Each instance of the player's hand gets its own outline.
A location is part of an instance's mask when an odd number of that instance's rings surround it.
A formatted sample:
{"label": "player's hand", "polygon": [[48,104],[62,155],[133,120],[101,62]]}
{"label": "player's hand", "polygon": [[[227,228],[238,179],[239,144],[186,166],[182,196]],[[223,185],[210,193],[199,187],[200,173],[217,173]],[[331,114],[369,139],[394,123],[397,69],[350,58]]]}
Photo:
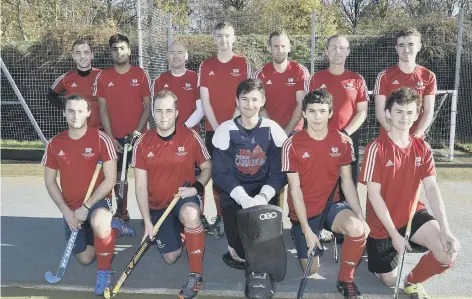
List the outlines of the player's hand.
{"label": "player's hand", "polygon": [[177,196],[181,198],[184,198],[196,196],[198,193],[197,189],[193,187],[179,187],[178,192],[173,196]]}
{"label": "player's hand", "polygon": [[268,202],[265,196],[259,194],[257,195],[253,198],[253,204],[254,202],[253,206],[262,205],[267,205],[268,203]]}
{"label": "player's hand", "polygon": [[361,221],[364,227],[364,233],[366,239],[370,233],[371,230],[369,226],[365,220],[363,218]]}
{"label": "player's hand", "polygon": [[145,221],[144,228],[144,234],[142,240],[141,239],[141,244],[143,243],[146,238],[147,237],[149,236],[151,241],[154,240],[153,231],[153,225],[151,221]]}
{"label": "player's hand", "polygon": [[458,241],[453,234],[449,231],[441,231],[440,234],[440,240],[442,245],[445,252],[446,253],[450,255],[459,252],[461,248],[459,243]]}
{"label": "player's hand", "polygon": [[86,221],[88,216],[89,210],[87,209],[83,206],[81,206],[81,207],[74,211],[75,218],[79,221],[80,225],[81,224]]}
{"label": "player's hand", "polygon": [[63,214],[66,221],[71,231],[76,231],[80,229],[80,227],[79,223],[76,218],[75,215],[74,211],[70,209],[67,209]]}
{"label": "player's hand", "polygon": [[112,137],[113,144],[115,148],[116,151],[120,153],[123,153],[123,148],[120,143],[119,143],[117,139],[113,138]]}
{"label": "player's hand", "polygon": [[254,199],[252,197],[248,196],[240,200],[240,204],[243,209],[246,209],[251,207],[254,206]]}
{"label": "player's hand", "polygon": [[124,143],[129,145],[127,149],[130,151],[132,150],[135,144],[139,138],[142,134],[138,131],[136,130],[126,136],[125,141]]}
{"label": "player's hand", "polygon": [[308,227],[304,232],[306,242],[308,250],[307,255],[308,256],[309,256],[311,252],[316,248],[314,247],[318,247],[320,250],[323,249],[319,239],[313,231]]}
{"label": "player's hand", "polygon": [[396,232],[392,238],[393,247],[394,247],[397,252],[397,253],[399,256],[403,255],[405,248],[405,247],[409,250],[411,251],[412,249],[409,243],[409,242],[406,241],[406,238],[401,235],[399,234],[401,233]]}

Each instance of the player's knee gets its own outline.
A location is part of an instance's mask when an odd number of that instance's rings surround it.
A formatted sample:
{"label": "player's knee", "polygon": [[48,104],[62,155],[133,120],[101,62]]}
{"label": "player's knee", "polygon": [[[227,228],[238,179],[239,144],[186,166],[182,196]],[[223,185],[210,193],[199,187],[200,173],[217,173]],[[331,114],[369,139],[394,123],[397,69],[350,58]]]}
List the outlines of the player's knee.
{"label": "player's knee", "polygon": [[383,284],[388,287],[392,287],[395,286],[396,282],[396,274],[395,274],[391,272],[389,273],[385,273],[379,274],[379,277]]}
{"label": "player's knee", "polygon": [[173,252],[167,253],[166,253],[162,255],[164,260],[166,264],[174,264],[180,256],[182,251],[181,249],[178,250]]}
{"label": "player's knee", "polygon": [[455,261],[457,256],[457,253],[449,254],[445,253],[444,250],[436,250],[438,251],[433,251],[433,254],[435,258],[440,264],[445,265],[449,265],[447,266],[454,264]]}
{"label": "player's knee", "polygon": [[200,224],[200,208],[195,204],[185,204],[181,209],[180,214],[181,212],[181,216],[183,223],[183,225],[188,228],[195,228],[199,226]]}
{"label": "player's knee", "polygon": [[94,233],[95,236],[100,237],[105,237],[106,233],[110,231],[111,227],[111,220],[112,216],[110,212],[104,209],[98,209],[96,210],[95,210],[90,220],[90,224]]}
{"label": "player's knee", "polygon": [[346,233],[349,237],[357,237],[361,236],[365,234],[364,226],[360,220],[352,216],[348,217],[343,226]]}
{"label": "player's knee", "polygon": [[78,254],[76,257],[80,264],[84,265],[88,265],[92,263],[94,259],[94,255],[88,254]]}

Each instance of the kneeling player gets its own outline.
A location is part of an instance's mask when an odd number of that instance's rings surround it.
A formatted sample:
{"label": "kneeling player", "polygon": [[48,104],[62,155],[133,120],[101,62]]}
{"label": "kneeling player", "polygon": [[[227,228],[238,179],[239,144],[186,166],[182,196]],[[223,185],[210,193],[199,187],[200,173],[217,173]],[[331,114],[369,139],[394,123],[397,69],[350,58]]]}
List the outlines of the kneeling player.
{"label": "kneeling player", "polygon": [[[240,210],[245,209],[258,205],[266,205],[271,201],[276,201],[276,194],[286,183],[286,175],[281,172],[281,146],[287,137],[282,128],[273,121],[259,117],[259,111],[265,102],[265,92],[263,84],[258,79],[247,79],[239,84],[236,91],[237,102],[241,115],[220,125],[216,131],[212,141],[214,146],[213,167],[212,177],[215,184],[221,188],[221,204],[224,227],[227,238],[229,252],[224,255],[223,259],[229,266],[240,269],[247,268],[249,274],[247,288],[250,283],[251,275],[258,274],[254,270],[253,260],[245,260],[246,253],[251,252],[251,258],[258,259],[254,257],[259,253],[259,258],[263,258],[264,250],[260,248],[256,249],[250,244],[244,244],[240,235],[249,233],[249,228],[244,228],[245,224],[252,224],[252,229],[256,230],[264,227],[264,220],[276,219],[279,223],[278,228],[274,227],[274,231],[264,231],[269,235],[273,235],[273,240],[280,240],[277,246],[283,248],[283,242],[281,236],[281,216],[269,208],[266,215],[259,209],[254,209],[255,216],[251,222],[238,223],[239,214],[244,216]],[[259,269],[258,271],[267,272],[265,276],[272,275],[275,280],[281,280],[285,274],[285,266],[281,266],[280,272],[273,273]],[[281,265],[286,265],[281,261],[287,257],[283,251],[283,256],[279,256]],[[251,289],[246,289],[246,295],[250,298]]]}
{"label": "kneeling player", "polygon": [[[453,265],[460,247],[457,240],[450,231],[442,198],[436,181],[435,168],[431,149],[425,141],[409,134],[409,130],[417,119],[421,106],[421,99],[412,89],[402,88],[393,92],[387,99],[385,110],[386,116],[390,122],[391,128],[388,134],[382,135],[369,144],[366,149],[359,182],[367,185],[368,196],[367,209],[367,221],[372,230],[367,242],[368,262],[369,271],[376,273],[385,285],[394,287],[396,280],[398,255],[402,255],[405,248],[426,247],[428,251],[406,278],[404,282],[404,290],[412,298],[429,298],[421,284],[434,275],[442,273]],[[404,238],[411,208],[415,199],[415,195],[422,179],[426,197],[437,220],[429,214],[424,204],[419,201],[412,222],[410,244]]]}
{"label": "kneeling player", "polygon": [[[176,119],[178,115],[177,104],[177,97],[171,92],[167,90],[162,90],[155,96],[153,106],[153,114],[157,127],[148,131],[137,142],[133,151],[132,167],[135,167],[136,195],[139,207],[144,221],[145,229],[143,240],[148,236],[152,237],[152,229],[162,215],[174,196],[178,195],[181,198],[163,223],[156,237],[157,246],[167,264],[172,264],[180,257],[185,239],[190,266],[190,273],[187,281],[182,288],[179,294],[179,298],[195,298],[203,282],[202,262],[204,251],[204,230],[200,219],[201,207],[201,195],[211,176],[211,165],[210,156],[197,133],[182,125],[176,127]],[[195,163],[201,167],[201,174],[195,182]],[[185,181],[194,182],[191,187],[181,187]]]}
{"label": "kneeling player", "polygon": [[[351,164],[355,158],[351,139],[345,135],[334,129],[328,129],[328,121],[333,115],[333,101],[331,96],[326,90],[315,90],[308,93],[304,98],[302,104],[302,113],[308,124],[307,128],[298,132],[285,141],[283,146],[282,163],[282,171],[287,172],[289,188],[292,199],[289,203],[289,216],[292,222],[292,234],[300,263],[304,272],[307,265],[307,258],[312,250],[316,247],[323,249],[316,234],[322,228],[346,236],[342,248],[342,261],[338,276],[337,289],[346,298],[363,298],[354,282],[354,272],[364,250],[369,229],[364,219],[360,205],[356,188],[352,179]],[[346,197],[347,202],[338,202],[340,196],[336,193],[334,201],[330,206],[326,207],[329,196],[333,188],[337,188],[338,175],[341,175],[341,187]],[[310,275],[317,272],[319,260],[317,255],[310,270]],[[327,211],[325,223],[320,223],[325,206]],[[315,250],[316,255],[320,254]]]}
{"label": "kneeling player", "polygon": [[[135,232],[117,219],[112,220],[111,205],[111,191],[116,181],[116,162],[117,156],[111,138],[104,133],[95,128],[88,128],[87,119],[90,115],[90,103],[82,96],[72,95],[64,101],[65,109],[64,113],[68,126],[68,130],[61,132],[50,140],[41,164],[45,166],[45,183],[49,194],[64,216],[66,233],[66,238],[69,238],[73,230],[79,230],[73,251],[80,263],[86,265],[91,263],[96,255],[97,259],[97,283],[95,289],[96,295],[102,295],[105,288],[110,286],[111,266],[116,238],[121,235],[129,235],[134,236]],[[99,175],[91,196],[84,204],[83,201],[86,194],[96,166],[100,159],[103,163],[103,170]],[[61,190],[56,181],[58,170],[60,174]]]}

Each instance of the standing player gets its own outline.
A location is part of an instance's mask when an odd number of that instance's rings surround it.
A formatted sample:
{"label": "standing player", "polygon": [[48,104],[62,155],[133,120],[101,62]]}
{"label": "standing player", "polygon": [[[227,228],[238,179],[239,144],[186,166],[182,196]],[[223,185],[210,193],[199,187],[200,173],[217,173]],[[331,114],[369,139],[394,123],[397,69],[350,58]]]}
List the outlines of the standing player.
{"label": "standing player", "polygon": [[[434,161],[430,147],[422,138],[409,135],[409,131],[418,117],[421,106],[421,97],[411,88],[402,88],[389,95],[385,107],[385,114],[391,127],[388,133],[375,139],[367,146],[361,171],[360,182],[367,185],[367,221],[372,230],[367,242],[368,262],[369,271],[377,274],[382,282],[389,287],[394,286],[396,281],[398,255],[402,255],[405,248],[423,246],[429,250],[405,279],[404,290],[412,298],[429,298],[421,283],[433,276],[442,273],[453,265],[461,245],[450,231],[443,201],[436,180]],[[415,195],[421,181],[432,210],[437,219],[430,215],[422,201],[418,203],[412,222],[410,243],[406,243],[404,236],[409,218],[410,211],[415,199]]]}
{"label": "standing player", "polygon": [[425,138],[425,132],[432,122],[434,111],[435,96],[436,90],[436,77],[434,73],[426,68],[416,64],[416,57],[422,46],[421,41],[421,34],[414,28],[400,30],[396,37],[396,49],[399,59],[398,64],[390,67],[378,74],[374,89],[375,99],[375,109],[376,117],[381,125],[380,134],[382,136],[390,130],[391,126],[385,114],[386,98],[394,91],[401,87],[408,87],[416,91],[422,99],[422,109],[419,114],[418,119],[411,127],[410,133],[420,138]]}
{"label": "standing player", "polygon": [[227,237],[229,252],[223,256],[223,261],[230,266],[239,269],[245,269],[244,260],[245,256],[238,230],[236,215],[238,211],[255,205],[266,204],[273,199],[278,191],[287,183],[286,176],[281,171],[281,147],[286,138],[283,129],[273,121],[259,116],[259,112],[265,102],[265,92],[263,84],[257,79],[249,79],[240,83],[236,91],[237,105],[242,115],[222,123],[215,133],[213,140],[214,149],[212,178],[214,182],[221,190],[221,203],[225,233]]}
{"label": "standing player", "polygon": [[[196,132],[183,126],[176,126],[176,120],[178,115],[177,104],[177,97],[170,91],[162,90],[154,97],[153,114],[157,127],[149,131],[138,140],[134,148],[132,164],[135,168],[136,190],[137,201],[144,221],[144,235],[143,240],[148,236],[152,237],[152,229],[162,215],[169,204],[176,195],[181,198],[171,212],[164,221],[156,237],[157,246],[167,264],[172,264],[181,256],[183,244],[180,235],[184,232],[190,266],[190,272],[188,280],[179,293],[179,298],[184,299],[196,297],[201,287],[203,279],[202,262],[204,251],[204,231],[200,219],[201,195],[211,176],[211,165],[210,156],[199,136]],[[195,164],[199,165],[202,172],[195,182]],[[192,187],[181,187],[185,181],[194,182]]]}
{"label": "standing player", "polygon": [[288,55],[291,50],[290,40],[286,32],[282,31],[275,31],[270,34],[268,42],[268,49],[272,56],[273,61],[266,64],[259,70],[254,73],[254,77],[261,80],[265,86],[267,101],[262,115],[268,117],[273,120],[282,127],[288,136],[295,130],[301,130],[303,126],[301,107],[302,100],[308,88],[309,72],[307,68],[294,61],[288,61]]}
{"label": "standing player", "polygon": [[[206,133],[205,143],[210,154],[212,155],[213,149],[212,139],[215,131],[222,122],[232,119],[236,106],[234,93],[239,83],[249,77],[251,73],[250,66],[245,57],[239,56],[233,53],[233,44],[236,38],[233,26],[227,22],[223,22],[216,25],[214,33],[215,42],[217,46],[217,55],[214,56],[202,62],[199,69],[199,77],[198,84],[200,88],[200,96],[204,113],[206,117],[205,129]],[[220,197],[217,187],[213,184],[213,193],[217,211],[217,216],[213,225],[215,233],[219,235],[221,218]]]}
{"label": "standing player", "polygon": [[52,104],[62,110],[65,108],[63,102],[58,95],[64,92],[66,97],[76,94],[82,95],[90,102],[91,110],[90,116],[88,120],[88,126],[101,129],[100,116],[97,99],[93,95],[94,85],[96,77],[100,70],[92,67],[93,54],[90,41],[83,39],[77,39],[72,46],[72,57],[76,64],[76,69],[68,72],[59,77],[48,92],[47,98]]}
{"label": "standing player", "polygon": [[[109,38],[109,44],[114,66],[104,70],[97,76],[94,95],[98,97],[101,121],[105,132],[111,137],[115,148],[119,154],[118,169],[118,178],[121,178],[121,171],[127,171],[132,152],[129,146],[129,153],[123,153],[123,147],[125,143],[125,137],[129,134],[128,141],[132,147],[137,139],[146,128],[151,112],[150,82],[147,73],[140,68],[130,64],[130,57],[131,51],[128,38],[120,34],[115,34]],[[117,208],[115,216],[129,222],[129,215],[127,209],[127,197],[128,193],[127,174],[124,182],[117,183],[115,187],[115,195],[119,195],[120,183],[125,183],[123,198],[117,197]],[[127,162],[126,169],[122,169],[123,154],[127,154]]]}
{"label": "standing player", "polygon": [[[79,230],[73,251],[78,261],[84,265],[89,265],[97,256],[97,280],[95,291],[96,295],[102,295],[105,288],[111,286],[111,263],[113,256],[116,238],[122,235],[134,236],[135,232],[117,219],[112,220],[111,205],[111,192],[116,180],[116,162],[117,156],[110,137],[96,128],[88,127],[87,120],[91,112],[89,103],[83,96],[73,95],[65,100],[65,109],[64,113],[68,126],[68,130],[62,132],[52,138],[47,147],[42,162],[45,167],[45,183],[49,194],[63,215],[67,240],[73,230]],[[83,203],[85,196],[98,161],[103,161],[103,169],[99,175],[91,196]],[[58,171],[60,175],[60,189],[56,181]]]}
{"label": "standing player", "polygon": [[[350,52],[348,39],[341,35],[334,35],[329,38],[326,45],[325,53],[329,61],[329,67],[313,74],[310,80],[309,90],[325,89],[333,96],[333,115],[328,123],[328,127],[339,131],[351,137],[353,143],[355,158],[351,166],[352,172],[352,179],[357,185],[359,150],[359,129],[362,125],[367,117],[368,103],[368,93],[364,78],[360,75],[345,68],[346,59]],[[341,191],[341,199],[344,200],[344,195]]]}
{"label": "standing player", "polygon": [[[302,106],[303,116],[308,122],[307,128],[291,136],[283,145],[282,166],[282,171],[287,172],[291,201],[289,201],[289,216],[292,222],[292,234],[298,257],[303,270],[307,268],[307,258],[312,250],[323,248],[316,234],[320,226],[320,222],[331,191],[337,183],[339,175],[341,176],[341,186],[348,202],[339,202],[337,197],[328,209],[323,228],[337,234],[345,235],[345,240],[342,247],[342,260],[338,276],[337,289],[346,299],[363,298],[354,282],[354,272],[364,250],[369,229],[365,222],[359,201],[356,187],[352,179],[351,164],[355,158],[351,139],[338,131],[328,127],[328,120],[332,117],[334,104],[331,95],[324,89],[311,91],[305,96]],[[309,273],[316,273],[320,258],[316,256]]]}

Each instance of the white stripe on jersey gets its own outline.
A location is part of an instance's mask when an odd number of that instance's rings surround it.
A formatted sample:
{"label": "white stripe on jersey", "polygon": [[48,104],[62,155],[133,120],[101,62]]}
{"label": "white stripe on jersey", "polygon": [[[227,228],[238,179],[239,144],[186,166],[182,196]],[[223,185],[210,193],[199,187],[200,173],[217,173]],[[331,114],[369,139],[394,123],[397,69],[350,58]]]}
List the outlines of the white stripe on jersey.
{"label": "white stripe on jersey", "polygon": [[144,134],[140,136],[136,142],[133,149],[132,159],[131,163],[131,167],[135,168],[136,166],[136,159],[137,149],[140,145],[141,142],[143,138],[146,134]]}
{"label": "white stripe on jersey", "polygon": [[305,75],[304,86],[304,91],[307,92],[309,91],[310,74],[308,69],[304,66],[300,64],[299,65],[303,71]]}
{"label": "white stripe on jersey", "polygon": [[257,70],[252,74],[252,78],[254,79],[258,79],[259,74],[262,72],[263,68],[261,68]]}
{"label": "white stripe on jersey", "polygon": [[284,143],[282,147],[282,165],[281,170],[282,172],[289,171],[290,168],[289,153],[292,148],[293,135],[287,139]]}
{"label": "white stripe on jersey", "polygon": [[95,82],[93,86],[94,86],[93,96],[96,96],[97,95],[98,83],[99,78],[102,72],[101,70],[97,75],[95,79]]}
{"label": "white stripe on jersey", "polygon": [[246,58],[247,72],[247,79],[253,78],[252,77],[252,69],[251,65],[247,60]]}
{"label": "white stripe on jersey", "polygon": [[105,133],[101,131],[99,131],[99,135],[100,139],[104,142],[107,148],[108,153],[109,157],[113,160],[117,160],[118,159],[117,154],[112,141],[110,137]]}
{"label": "white stripe on jersey", "polygon": [[373,94],[376,95],[378,95],[380,91],[380,83],[382,79],[382,77],[386,75],[386,70],[383,71],[378,74],[374,88]]}
{"label": "white stripe on jersey", "polygon": [[199,67],[198,75],[197,79],[198,77],[197,83],[197,87],[200,87],[200,81],[202,73],[201,72],[202,66],[205,61],[201,62],[201,63]]}
{"label": "white stripe on jersey", "polygon": [[363,166],[367,168],[365,169],[363,181],[368,182],[372,180],[373,173],[375,166],[378,149],[378,143],[375,141],[376,142],[372,143],[369,149],[367,156],[367,161],[365,166]]}
{"label": "white stripe on jersey", "polygon": [[152,85],[151,88],[151,94],[152,98],[154,97],[156,85],[158,84],[159,79],[161,75],[158,75],[154,80]]}
{"label": "white stripe on jersey", "polygon": [[211,159],[211,157],[206,147],[203,143],[203,142],[200,137],[198,133],[192,129],[190,129],[194,135],[199,144],[203,155],[207,160]]}
{"label": "white stripe on jersey", "polygon": [[148,86],[151,93],[151,97],[152,97],[152,93],[153,89],[151,85],[152,83],[152,82],[148,73],[144,70],[143,71],[144,73],[148,82]]}
{"label": "white stripe on jersey", "polygon": [[57,78],[55,82],[52,86],[51,89],[54,89],[60,81],[64,79],[67,73],[64,73],[64,74]]}
{"label": "white stripe on jersey", "polygon": [[310,77],[308,83],[308,91],[312,91],[310,89],[310,85],[316,73],[315,71]]}
{"label": "white stripe on jersey", "polygon": [[370,99],[368,90],[366,82],[363,76],[359,74],[360,80],[362,80],[362,81],[364,85],[364,89],[365,89],[364,91],[366,96],[366,100],[369,101],[370,101]]}

